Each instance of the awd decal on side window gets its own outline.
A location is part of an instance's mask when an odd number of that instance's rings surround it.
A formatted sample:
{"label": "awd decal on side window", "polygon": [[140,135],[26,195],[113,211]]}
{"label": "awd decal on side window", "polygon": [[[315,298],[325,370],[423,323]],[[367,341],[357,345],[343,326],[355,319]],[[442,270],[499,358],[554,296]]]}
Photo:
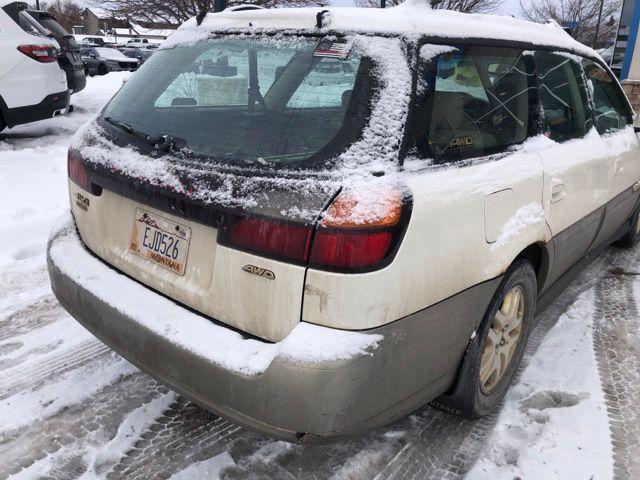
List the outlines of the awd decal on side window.
{"label": "awd decal on side window", "polygon": [[248,273],[272,280],[275,280],[275,275],[272,271],[259,267],[252,265],[246,265],[241,269]]}
{"label": "awd decal on side window", "polygon": [[475,143],[474,139],[470,136],[462,136],[458,137],[455,137],[451,142],[449,146],[449,148],[463,148],[472,147],[476,144]]}

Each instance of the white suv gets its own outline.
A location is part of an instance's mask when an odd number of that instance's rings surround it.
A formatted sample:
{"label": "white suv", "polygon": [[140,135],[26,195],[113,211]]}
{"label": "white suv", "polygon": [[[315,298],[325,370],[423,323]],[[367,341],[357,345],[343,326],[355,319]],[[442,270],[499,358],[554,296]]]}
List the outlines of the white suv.
{"label": "white suv", "polygon": [[65,73],[58,64],[59,44],[27,13],[27,3],[3,0],[0,1],[0,129],[44,119],[66,113],[69,104],[70,94]]}
{"label": "white suv", "polygon": [[277,437],[304,442],[357,433],[397,418],[428,402],[450,412],[470,416],[485,415],[499,404],[518,368],[536,314],[591,257],[614,241],[629,247],[638,243],[638,204],[640,197],[640,144],[632,124],[632,110],[620,86],[598,54],[570,38],[558,25],[539,25],[506,17],[457,14],[407,4],[389,9],[294,9],[227,11],[187,22],[121,89],[98,117],[79,133],[68,154],[71,215],[52,232],[48,253],[51,286],[63,306],[92,332],[138,366],[209,409]]}

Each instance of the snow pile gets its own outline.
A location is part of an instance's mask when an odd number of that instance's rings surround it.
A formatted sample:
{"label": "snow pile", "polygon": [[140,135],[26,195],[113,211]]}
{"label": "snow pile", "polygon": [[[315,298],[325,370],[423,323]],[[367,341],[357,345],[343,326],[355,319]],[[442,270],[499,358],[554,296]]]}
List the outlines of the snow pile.
{"label": "snow pile", "polygon": [[594,302],[594,292],[590,290],[581,295],[553,328],[522,374],[520,382],[509,391],[497,424],[481,458],[467,476],[476,480],[511,480],[515,478],[558,480],[577,478],[605,480],[612,477],[613,465],[608,419],[593,349],[592,330]]}
{"label": "snow pile", "polygon": [[531,226],[540,224],[545,222],[545,214],[544,210],[540,204],[533,202],[518,209],[512,217],[510,217],[504,225],[501,232],[496,241],[490,249],[493,250],[505,245],[513,238],[518,236],[522,232]]}
{"label": "snow pile", "polygon": [[0,209],[0,236],[12,240],[0,243],[0,270],[17,261],[25,263],[37,259],[41,264],[44,260],[46,241],[51,221],[69,208],[66,157],[70,139],[81,127],[95,115],[122,85],[122,81],[130,76],[130,72],[113,72],[108,75],[88,78],[86,89],[70,97],[75,109],[71,114],[3,130],[0,134],[0,189],[4,208]]}
{"label": "snow pile", "polygon": [[77,234],[70,214],[64,214],[52,229],[50,255],[53,262],[61,271],[98,298],[116,309],[154,334],[164,337],[171,342],[205,360],[216,364],[223,368],[248,376],[255,376],[265,372],[276,358],[297,364],[310,365],[349,359],[359,355],[369,355],[383,339],[382,335],[342,331],[305,323],[298,324],[282,342],[272,344],[242,337],[239,333],[215,324],[203,317],[195,314],[111,269],[88,253],[83,246]]}

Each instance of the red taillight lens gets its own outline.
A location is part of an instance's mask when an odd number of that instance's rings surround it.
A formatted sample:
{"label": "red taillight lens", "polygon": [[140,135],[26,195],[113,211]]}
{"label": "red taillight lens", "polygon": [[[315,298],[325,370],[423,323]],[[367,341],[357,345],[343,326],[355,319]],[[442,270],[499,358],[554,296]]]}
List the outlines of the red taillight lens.
{"label": "red taillight lens", "polygon": [[307,263],[312,233],[312,228],[304,225],[256,217],[240,217],[231,222],[228,233],[222,243],[240,249],[266,256],[301,263]]}
{"label": "red taillight lens", "polygon": [[389,259],[403,233],[406,223],[401,221],[403,213],[407,213],[408,205],[401,192],[390,190],[367,195],[355,195],[343,192],[332,203],[317,230],[313,242],[310,263],[311,267],[347,272],[360,272],[373,270],[384,265],[385,260]]}
{"label": "red taillight lens", "polygon": [[37,61],[43,63],[49,63],[57,61],[58,50],[54,47],[50,45],[21,45],[17,47],[20,52]]}
{"label": "red taillight lens", "polygon": [[329,267],[337,269],[360,269],[370,267],[382,261],[388,252],[393,240],[393,235],[390,231],[369,232],[330,231],[320,227],[314,240],[311,261],[311,266]]}
{"label": "red taillight lens", "polygon": [[68,153],[68,175],[71,180],[87,192],[91,190],[86,168],[83,162],[70,150]]}
{"label": "red taillight lens", "polygon": [[262,217],[239,217],[231,218],[226,228],[218,237],[221,244],[264,256],[321,269],[342,272],[364,272],[381,268],[392,256],[405,230],[410,209],[410,204],[400,192],[392,191],[368,195],[361,198],[343,192],[334,200],[316,229],[306,225]]}

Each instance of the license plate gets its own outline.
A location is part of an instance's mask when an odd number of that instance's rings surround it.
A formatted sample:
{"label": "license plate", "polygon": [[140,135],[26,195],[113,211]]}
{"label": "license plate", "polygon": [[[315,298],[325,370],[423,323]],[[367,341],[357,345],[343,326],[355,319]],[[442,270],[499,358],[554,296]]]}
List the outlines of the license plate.
{"label": "license plate", "polygon": [[190,228],[141,209],[137,209],[134,220],[129,245],[129,250],[138,255],[179,275],[184,275],[188,255],[191,232]]}

